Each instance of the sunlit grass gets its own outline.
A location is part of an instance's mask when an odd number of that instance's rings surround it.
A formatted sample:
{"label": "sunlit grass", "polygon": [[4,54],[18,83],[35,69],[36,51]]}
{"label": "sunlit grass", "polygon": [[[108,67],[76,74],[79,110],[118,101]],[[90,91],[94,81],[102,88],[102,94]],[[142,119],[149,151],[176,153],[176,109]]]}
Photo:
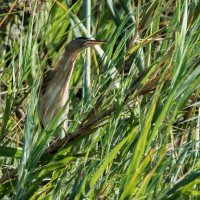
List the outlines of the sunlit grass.
{"label": "sunlit grass", "polygon": [[[199,199],[199,190],[200,170],[199,149],[200,145],[199,122],[200,43],[199,29],[200,27],[199,2],[186,0],[182,1],[108,1],[91,2],[91,13],[82,13],[91,1],[78,1],[72,5],[70,1],[49,1],[43,2],[38,0],[22,4],[20,8],[15,2],[10,5],[3,3],[1,19],[0,45],[0,95],[0,123],[1,127],[0,136],[1,141],[0,150],[1,160],[0,197],[18,199],[164,199]],[[54,67],[65,45],[71,40],[80,35],[104,40],[108,42],[101,47],[92,48],[89,52],[84,52],[78,57],[70,86],[68,124],[67,134],[64,139],[58,140],[60,130],[58,122],[63,109],[55,119],[45,130],[40,127],[37,108],[38,92],[43,76],[49,68]],[[87,74],[83,66],[88,66]]]}

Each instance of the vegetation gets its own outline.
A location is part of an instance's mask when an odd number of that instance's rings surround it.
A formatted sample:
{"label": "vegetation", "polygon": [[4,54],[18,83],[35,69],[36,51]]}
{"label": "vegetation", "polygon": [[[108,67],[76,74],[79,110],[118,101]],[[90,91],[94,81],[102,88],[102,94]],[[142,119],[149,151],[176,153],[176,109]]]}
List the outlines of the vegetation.
{"label": "vegetation", "polygon": [[[1,172],[0,185],[0,199],[7,199],[156,199],[160,200],[173,199],[199,199],[200,193],[200,159],[199,155],[200,145],[200,111],[199,107],[200,75],[200,0],[184,0],[180,1],[168,0],[137,0],[75,1],[65,0],[43,1],[38,0],[30,1],[16,1],[0,1],[1,8],[0,21],[0,102],[0,157]],[[70,109],[68,115],[68,127],[65,139],[60,139],[59,116],[44,130],[40,126],[37,109],[38,91],[43,77],[48,69],[52,68],[58,60],[64,46],[74,38],[80,36],[92,37],[108,41],[101,47],[96,47],[84,52],[78,57],[70,84]]]}

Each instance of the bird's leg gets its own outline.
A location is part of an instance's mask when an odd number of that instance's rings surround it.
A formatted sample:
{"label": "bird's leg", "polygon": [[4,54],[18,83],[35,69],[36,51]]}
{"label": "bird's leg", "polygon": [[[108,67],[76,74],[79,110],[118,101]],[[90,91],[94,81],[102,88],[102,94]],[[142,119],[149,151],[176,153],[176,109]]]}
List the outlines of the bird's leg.
{"label": "bird's leg", "polygon": [[65,137],[67,134],[67,129],[64,125],[62,128],[61,137],[61,139]]}
{"label": "bird's leg", "polygon": [[68,125],[67,120],[64,120],[63,125],[61,127],[61,131],[60,138],[63,139],[67,134]]}

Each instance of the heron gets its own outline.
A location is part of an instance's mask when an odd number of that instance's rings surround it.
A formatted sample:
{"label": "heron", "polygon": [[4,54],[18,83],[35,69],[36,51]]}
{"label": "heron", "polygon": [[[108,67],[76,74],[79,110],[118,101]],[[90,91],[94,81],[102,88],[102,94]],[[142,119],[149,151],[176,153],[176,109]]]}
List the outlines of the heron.
{"label": "heron", "polygon": [[44,128],[51,123],[61,109],[64,108],[64,111],[61,116],[60,121],[66,121],[68,109],[66,105],[69,99],[69,85],[70,81],[78,54],[84,49],[98,45],[106,43],[103,41],[91,39],[84,37],[78,37],[67,44],[61,56],[55,66],[55,68],[47,72],[47,73],[43,80],[39,93],[38,105],[38,109],[39,119],[42,127]]}

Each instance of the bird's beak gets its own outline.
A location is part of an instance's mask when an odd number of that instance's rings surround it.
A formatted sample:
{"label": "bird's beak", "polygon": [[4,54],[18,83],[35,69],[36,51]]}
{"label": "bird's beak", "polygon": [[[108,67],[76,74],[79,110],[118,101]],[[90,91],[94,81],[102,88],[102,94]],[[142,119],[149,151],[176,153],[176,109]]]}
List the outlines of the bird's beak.
{"label": "bird's beak", "polygon": [[101,45],[107,43],[105,41],[97,40],[90,40],[86,41],[84,45],[87,46]]}

